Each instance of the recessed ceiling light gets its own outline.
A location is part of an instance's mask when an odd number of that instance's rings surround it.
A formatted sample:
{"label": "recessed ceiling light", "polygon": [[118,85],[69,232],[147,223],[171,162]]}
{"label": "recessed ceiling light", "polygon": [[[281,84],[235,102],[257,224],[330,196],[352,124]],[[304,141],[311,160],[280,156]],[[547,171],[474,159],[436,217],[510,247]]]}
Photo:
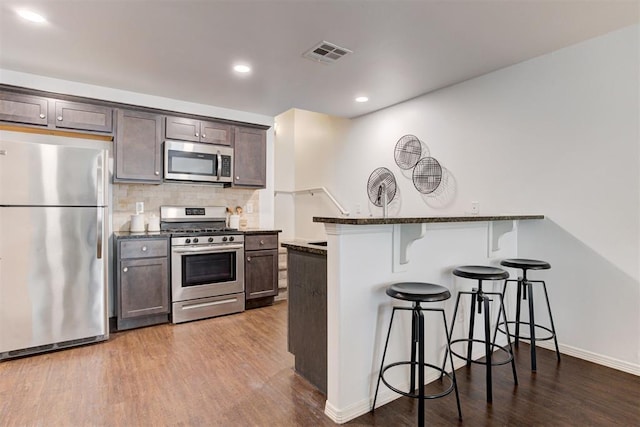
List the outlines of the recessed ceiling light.
{"label": "recessed ceiling light", "polygon": [[32,22],[38,23],[42,23],[46,21],[44,17],[41,15],[37,13],[30,10],[24,9],[20,9],[15,12],[24,19],[25,19]]}
{"label": "recessed ceiling light", "polygon": [[356,102],[361,103],[367,102],[369,99],[368,97],[364,96],[358,96],[360,97],[356,97],[355,100]]}
{"label": "recessed ceiling light", "polygon": [[249,73],[251,70],[251,68],[247,65],[242,64],[238,64],[233,67],[234,70],[239,73]]}

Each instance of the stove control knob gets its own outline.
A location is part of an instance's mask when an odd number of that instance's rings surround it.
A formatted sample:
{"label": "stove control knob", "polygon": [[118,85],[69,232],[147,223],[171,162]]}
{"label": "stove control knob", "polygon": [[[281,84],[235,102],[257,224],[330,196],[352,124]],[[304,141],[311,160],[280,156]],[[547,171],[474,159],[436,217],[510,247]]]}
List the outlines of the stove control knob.
{"label": "stove control knob", "polygon": [[185,243],[187,244],[191,243],[191,239],[187,238],[186,240],[185,238]]}
{"label": "stove control knob", "polygon": [[209,237],[208,240],[209,243],[213,242],[214,238],[213,240],[213,237]]}
{"label": "stove control knob", "polygon": [[232,236],[230,236],[229,239],[229,241],[234,241],[234,237]]}
{"label": "stove control knob", "polygon": [[223,238],[222,236],[222,241],[225,242],[229,239],[225,236]]}
{"label": "stove control knob", "polygon": [[193,243],[198,243],[198,238],[194,238],[193,241]]}

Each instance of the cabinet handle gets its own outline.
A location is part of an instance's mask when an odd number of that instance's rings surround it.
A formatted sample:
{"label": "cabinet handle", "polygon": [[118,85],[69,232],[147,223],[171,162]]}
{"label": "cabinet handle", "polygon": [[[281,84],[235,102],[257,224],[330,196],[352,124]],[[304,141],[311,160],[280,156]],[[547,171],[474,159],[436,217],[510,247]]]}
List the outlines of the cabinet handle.
{"label": "cabinet handle", "polygon": [[251,257],[249,255],[246,259],[247,262],[250,262],[251,261]]}
{"label": "cabinet handle", "polygon": [[47,116],[46,115],[42,113],[38,116],[42,119],[43,119]]}
{"label": "cabinet handle", "polygon": [[126,273],[128,270],[127,266],[126,268],[125,266],[123,269],[123,273],[124,271]]}
{"label": "cabinet handle", "polygon": [[147,247],[145,246],[144,246],[140,249],[144,252],[148,251],[147,250]]}
{"label": "cabinet handle", "polygon": [[241,178],[238,176],[236,176],[236,180],[239,180]]}
{"label": "cabinet handle", "polygon": [[199,133],[197,131],[195,134],[196,137],[199,137]]}
{"label": "cabinet handle", "polygon": [[158,176],[160,174],[159,171],[155,171],[155,175]]}
{"label": "cabinet handle", "polygon": [[206,138],[206,134],[203,133],[202,136],[202,138]]}
{"label": "cabinet handle", "polygon": [[62,121],[63,119],[63,117],[62,116],[58,116],[57,119],[58,121]]}
{"label": "cabinet handle", "polygon": [[260,245],[264,245],[265,244],[264,240],[260,240]]}

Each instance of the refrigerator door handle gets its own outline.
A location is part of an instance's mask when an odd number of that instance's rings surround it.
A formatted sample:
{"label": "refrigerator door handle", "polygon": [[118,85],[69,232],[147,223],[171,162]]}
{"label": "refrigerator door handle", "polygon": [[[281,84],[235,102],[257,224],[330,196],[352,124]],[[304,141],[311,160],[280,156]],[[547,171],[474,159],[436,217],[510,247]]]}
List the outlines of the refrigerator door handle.
{"label": "refrigerator door handle", "polygon": [[97,206],[104,206],[104,193],[103,189],[104,183],[104,164],[105,160],[104,151],[98,156],[97,161],[96,172]]}
{"label": "refrigerator door handle", "polygon": [[97,212],[97,259],[102,259],[103,234],[103,209],[98,207]]}

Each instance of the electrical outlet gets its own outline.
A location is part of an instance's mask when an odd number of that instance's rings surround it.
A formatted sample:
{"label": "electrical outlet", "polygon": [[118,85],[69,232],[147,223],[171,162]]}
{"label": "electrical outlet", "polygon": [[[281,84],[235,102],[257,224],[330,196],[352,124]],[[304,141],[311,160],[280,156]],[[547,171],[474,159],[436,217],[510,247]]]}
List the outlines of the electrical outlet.
{"label": "electrical outlet", "polygon": [[246,206],[246,212],[249,214],[253,213],[253,204],[251,203],[247,203]]}
{"label": "electrical outlet", "polygon": [[480,207],[480,203],[477,201],[472,201],[471,204],[471,214],[475,215],[479,214]]}
{"label": "electrical outlet", "polygon": [[139,214],[144,213],[144,202],[136,202],[135,205],[136,214]]}
{"label": "electrical outlet", "polygon": [[361,206],[360,204],[356,204],[355,207],[355,213],[357,214],[361,214]]}

